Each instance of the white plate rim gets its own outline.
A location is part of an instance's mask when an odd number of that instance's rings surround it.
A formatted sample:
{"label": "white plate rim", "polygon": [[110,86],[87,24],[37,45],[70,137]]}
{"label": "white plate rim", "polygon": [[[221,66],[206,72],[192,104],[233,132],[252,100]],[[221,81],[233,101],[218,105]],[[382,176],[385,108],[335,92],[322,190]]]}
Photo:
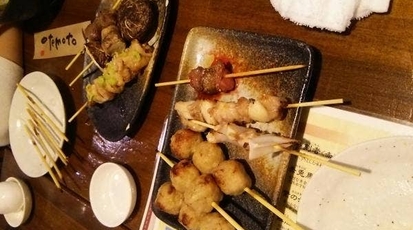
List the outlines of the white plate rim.
{"label": "white plate rim", "polygon": [[[386,216],[382,217],[378,215],[374,216],[374,219],[380,219],[379,223],[371,221],[366,217],[361,221],[355,218],[350,227],[343,221],[351,210],[341,209],[333,211],[329,207],[329,210],[324,210],[326,206],[332,205],[340,202],[339,199],[332,199],[327,197],[326,193],[340,189],[341,195],[337,195],[344,202],[350,202],[342,198],[348,198],[346,195],[346,183],[351,183],[351,180],[358,180],[354,176],[323,166],[313,175],[313,176],[303,192],[297,214],[297,222],[307,229],[315,229],[319,230],[324,229],[390,229],[402,229],[396,219],[390,222]],[[363,171],[365,169],[374,171],[376,166],[384,161],[389,164],[396,163],[407,157],[409,161],[404,161],[407,166],[401,169],[409,169],[405,172],[411,176],[408,180],[413,179],[413,153],[407,150],[413,148],[413,136],[391,136],[368,141],[352,146],[335,156],[333,160],[360,167]],[[365,196],[364,201],[356,200],[352,201],[355,206],[359,205],[370,204],[365,206],[367,210],[361,210],[366,213],[375,205],[369,197]],[[328,218],[324,216],[326,212],[336,215],[336,219],[329,216],[328,221],[328,227],[322,223]],[[354,154],[358,152],[365,151],[361,158],[354,158]],[[413,210],[413,206],[409,205],[400,209],[408,209],[410,214]],[[412,222],[408,221],[406,229],[411,229],[413,225],[413,218]],[[333,180],[337,182],[331,191],[329,184]],[[390,157],[384,154],[396,154],[397,157]],[[400,174],[400,167],[393,170]],[[376,178],[383,171],[376,171]],[[411,193],[413,185],[406,191]],[[323,216],[325,220],[320,220],[319,216]],[[386,213],[387,210],[381,212],[377,211],[377,213]],[[373,183],[380,181],[370,180]],[[407,223],[403,218],[403,224]],[[378,195],[383,194],[382,190]],[[365,171],[361,176],[366,173]]]}
{"label": "white plate rim", "polygon": [[[34,178],[42,176],[48,172],[48,171],[37,154],[34,146],[30,143],[29,138],[24,129],[25,120],[29,117],[26,111],[27,105],[26,107],[27,100],[19,89],[16,89],[11,104],[9,118],[9,129],[10,145],[14,157],[20,169],[28,176]],[[36,71],[28,74],[21,79],[20,84],[31,92],[42,101],[56,117],[60,123],[61,131],[64,133],[66,129],[66,118],[64,105],[62,97],[58,88],[54,81],[49,76],[42,72]],[[57,157],[55,153],[51,152],[54,161],[56,161]],[[63,146],[63,138],[60,141],[60,146]],[[52,167],[52,162],[50,161],[48,166]]]}

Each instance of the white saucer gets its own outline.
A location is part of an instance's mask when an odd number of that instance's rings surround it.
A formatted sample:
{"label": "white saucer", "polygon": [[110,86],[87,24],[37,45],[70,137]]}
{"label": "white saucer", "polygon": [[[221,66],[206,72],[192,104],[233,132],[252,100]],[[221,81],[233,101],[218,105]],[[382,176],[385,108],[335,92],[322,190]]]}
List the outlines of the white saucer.
{"label": "white saucer", "polygon": [[6,181],[12,181],[16,182],[19,186],[23,195],[23,204],[20,210],[16,212],[12,213],[9,213],[4,215],[6,220],[9,225],[15,228],[19,226],[27,220],[27,219],[30,215],[32,207],[32,198],[31,193],[27,185],[22,181],[18,179],[13,177],[9,177]]}
{"label": "white saucer", "polygon": [[[43,164],[40,158],[36,153],[36,149],[30,141],[28,136],[24,129],[24,128],[29,116],[26,110],[28,108],[27,104],[28,100],[18,88],[14,93],[10,109],[9,120],[9,130],[10,144],[13,155],[20,169],[28,176],[35,178],[42,176],[47,173],[47,169]],[[36,101],[36,104],[40,102],[44,104],[44,106],[38,105],[41,107],[48,107],[43,112],[47,113],[49,117],[53,117],[59,122],[55,124],[58,125],[60,129],[64,134],[66,127],[66,121],[64,104],[59,90],[54,81],[47,75],[41,72],[32,72],[23,77],[20,84],[29,91],[29,95]],[[50,153],[55,161],[58,157],[52,149],[48,148]],[[63,144],[63,139],[58,136],[60,145],[61,147]],[[49,160],[50,167],[52,167],[52,162]]]}
{"label": "white saucer", "polygon": [[104,225],[108,227],[116,227],[123,223],[131,214],[136,204],[136,185],[132,176],[128,170],[122,166],[114,163],[104,163],[97,168],[93,174],[90,185],[89,195],[92,209],[97,219]]}
{"label": "white saucer", "polygon": [[390,137],[367,142],[349,148],[333,158],[333,160],[366,169],[371,172],[362,172],[360,177],[355,176],[323,166],[316,172],[307,185],[302,195],[297,217],[298,223],[312,230],[364,230],[368,229],[383,230],[411,230],[413,226],[413,220],[412,216],[413,210],[413,137]]}

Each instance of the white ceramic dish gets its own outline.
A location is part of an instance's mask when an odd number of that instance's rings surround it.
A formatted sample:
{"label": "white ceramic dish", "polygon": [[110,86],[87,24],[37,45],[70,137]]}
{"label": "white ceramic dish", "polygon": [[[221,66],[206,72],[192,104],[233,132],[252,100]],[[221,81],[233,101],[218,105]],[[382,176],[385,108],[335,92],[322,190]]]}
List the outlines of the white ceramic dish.
{"label": "white ceramic dish", "polygon": [[[37,154],[35,149],[24,129],[24,126],[29,116],[26,110],[28,108],[27,104],[28,100],[18,88],[14,93],[9,116],[9,125],[10,145],[16,161],[20,169],[28,176],[36,178],[44,175],[48,171]],[[24,77],[19,83],[28,90],[30,97],[37,98],[36,103],[42,102],[44,106],[48,108],[49,113],[44,108],[44,112],[56,118],[60,127],[62,132],[64,132],[66,128],[66,121],[64,105],[60,92],[53,80],[48,76],[41,72],[32,72]],[[57,159],[57,155],[50,151],[54,161]],[[59,141],[63,145],[63,139]],[[49,166],[52,166],[51,161]]]}
{"label": "white ceramic dish", "polygon": [[116,227],[123,223],[131,214],[136,204],[136,185],[132,176],[128,170],[122,166],[114,163],[104,163],[97,168],[93,174],[90,185],[89,195],[92,209],[97,219],[104,225],[108,227]]}
{"label": "white ceramic dish", "polygon": [[314,230],[352,230],[381,229],[385,230],[394,229],[401,230],[413,228],[413,220],[412,216],[413,210],[413,137],[394,137],[390,138],[380,139],[353,146],[333,158],[336,161],[358,166],[371,171],[363,174],[359,177],[354,176],[323,166],[316,172],[304,191],[300,203],[297,219],[300,224]]}
{"label": "white ceramic dish", "polygon": [[27,219],[30,215],[32,207],[32,198],[31,193],[27,185],[22,181],[18,179],[13,177],[9,177],[6,181],[12,181],[16,182],[19,186],[22,194],[23,194],[23,204],[21,208],[16,212],[5,214],[4,216],[6,220],[9,225],[15,228],[19,226],[27,220]]}

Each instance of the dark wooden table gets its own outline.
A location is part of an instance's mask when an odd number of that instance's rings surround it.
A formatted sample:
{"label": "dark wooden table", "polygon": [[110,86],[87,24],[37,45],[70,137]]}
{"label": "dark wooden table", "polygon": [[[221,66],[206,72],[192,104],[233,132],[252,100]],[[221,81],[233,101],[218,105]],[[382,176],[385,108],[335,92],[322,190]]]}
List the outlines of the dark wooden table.
{"label": "dark wooden table", "polygon": [[[207,0],[185,0],[183,1],[170,1],[172,9],[168,24],[165,44],[162,48],[162,63],[159,67],[159,73],[153,82],[174,80],[177,75],[181,54],[186,36],[190,29],[197,26],[205,26],[235,29],[288,37],[301,40],[316,48],[320,56],[318,62],[317,85],[312,89],[314,100],[338,98],[348,99],[352,102],[339,108],[408,123],[413,121],[413,10],[409,0],[393,0],[389,14],[374,15],[353,24],[350,31],[340,34],[298,26],[291,22],[281,18],[271,5],[269,0],[242,1],[234,0],[221,1]],[[69,165],[62,168],[65,180],[65,187],[61,192],[55,187],[49,176],[38,178],[29,178],[23,174],[17,166],[9,148],[1,148],[3,157],[1,176],[2,181],[10,176],[20,177],[27,182],[33,192],[34,204],[31,217],[20,229],[105,229],[93,215],[88,200],[88,185],[94,169],[103,162],[112,161],[127,165],[135,177],[139,191],[136,207],[130,218],[119,228],[138,229],[141,222],[153,174],[156,149],[164,120],[168,114],[173,93],[174,87],[152,88],[146,102],[144,112],[139,121],[141,125],[134,135],[117,142],[109,142],[99,137],[85,112],[80,114],[74,124],[69,124],[68,135],[71,139],[70,143],[63,148],[70,157]],[[67,91],[64,97],[69,115],[82,105],[81,84],[77,84],[70,89],[67,85],[84,67],[80,61],[67,71],[63,70],[72,57],[67,57],[42,60],[33,60],[33,33],[25,32],[24,37],[24,64],[25,72],[42,71],[58,79],[66,85]],[[46,29],[64,26],[93,19],[100,0],[73,0],[65,1],[58,15]],[[0,229],[10,229],[4,219],[0,217]]]}

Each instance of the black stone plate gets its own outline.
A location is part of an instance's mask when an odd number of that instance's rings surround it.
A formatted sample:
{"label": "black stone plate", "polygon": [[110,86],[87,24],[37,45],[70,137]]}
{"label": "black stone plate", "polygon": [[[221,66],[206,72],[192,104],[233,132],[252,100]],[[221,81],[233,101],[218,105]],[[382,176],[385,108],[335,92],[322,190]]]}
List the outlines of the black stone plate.
{"label": "black stone plate", "polygon": [[[110,141],[117,141],[128,135],[132,129],[142,110],[143,105],[146,101],[147,96],[149,89],[151,86],[151,80],[155,73],[154,69],[157,63],[163,41],[170,9],[170,5],[168,0],[150,0],[158,10],[158,26],[152,39],[148,43],[155,48],[154,49],[152,58],[142,75],[126,85],[124,91],[112,100],[105,103],[92,106],[88,108],[87,113],[99,134],[104,138]],[[94,68],[85,75],[83,82],[84,87],[95,78],[101,75],[101,70]],[[98,10],[107,9],[113,4],[114,0],[102,0],[102,1]],[[85,55],[85,65],[87,65],[91,60]],[[84,99],[86,100],[86,95],[84,95]]]}

